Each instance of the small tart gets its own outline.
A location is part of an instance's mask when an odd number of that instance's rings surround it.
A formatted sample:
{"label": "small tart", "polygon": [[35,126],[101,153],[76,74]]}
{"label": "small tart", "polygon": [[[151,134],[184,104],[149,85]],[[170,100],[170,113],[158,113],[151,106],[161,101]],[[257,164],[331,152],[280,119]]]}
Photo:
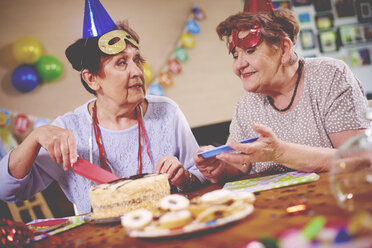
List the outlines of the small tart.
{"label": "small tart", "polygon": [[177,194],[174,194],[163,197],[160,201],[160,208],[164,210],[177,211],[185,209],[187,209],[189,205],[189,200],[185,197],[181,195]]}
{"label": "small tart", "polygon": [[179,210],[181,211],[169,212],[160,217],[159,222],[160,227],[167,229],[170,229],[180,227],[186,225],[192,221],[191,213],[187,210]]}
{"label": "small tart", "polygon": [[228,215],[231,215],[244,210],[249,206],[252,204],[249,204],[241,200],[237,201],[235,201],[229,206],[227,208]]}
{"label": "small tart", "polygon": [[121,218],[121,222],[122,224],[125,228],[132,229],[136,230],[141,229],[146,226],[152,221],[153,217],[153,215],[149,210],[145,209],[138,209],[128,213],[122,217]]}
{"label": "small tart", "polygon": [[197,221],[200,222],[206,222],[222,218],[228,215],[228,207],[224,205],[214,205],[216,206],[211,206],[199,214],[196,218]]}
{"label": "small tart", "polygon": [[222,204],[232,199],[232,192],[228,190],[224,189],[218,189],[220,190],[215,190],[207,193],[201,196],[201,202],[207,204],[214,204],[212,205]]}
{"label": "small tart", "polygon": [[201,203],[195,204],[191,203],[188,208],[188,209],[193,217],[199,216],[198,215],[209,207],[209,205]]}

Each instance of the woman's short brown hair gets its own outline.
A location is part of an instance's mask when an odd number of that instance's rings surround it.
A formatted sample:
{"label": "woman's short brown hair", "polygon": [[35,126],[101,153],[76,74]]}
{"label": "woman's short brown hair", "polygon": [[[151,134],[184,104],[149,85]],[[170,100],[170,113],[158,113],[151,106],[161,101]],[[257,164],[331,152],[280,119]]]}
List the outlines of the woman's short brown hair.
{"label": "woman's short brown hair", "polygon": [[[83,69],[87,69],[93,74],[98,74],[100,69],[102,57],[109,57],[115,55],[108,55],[104,53],[99,49],[98,44],[99,37],[95,37],[91,38],[85,39],[80,39],[75,42],[68,47],[65,52],[66,56],[74,69],[81,72]],[[116,23],[118,28],[125,31],[132,36],[137,43],[139,43],[139,37],[137,33],[133,29],[129,27],[127,20]],[[96,92],[90,88],[81,76],[81,81],[86,90],[96,96]]]}
{"label": "woman's short brown hair", "polygon": [[269,44],[273,46],[278,47],[283,38],[288,37],[290,38],[293,44],[295,44],[297,40],[298,33],[300,28],[298,20],[292,10],[284,9],[278,9],[273,11],[273,13],[267,11],[263,12],[252,13],[248,12],[241,12],[237,14],[233,15],[229,17],[218,25],[216,29],[218,35],[221,40],[225,40],[223,39],[226,38],[226,42],[229,42],[227,38],[231,35],[232,29],[247,30],[256,25],[260,25],[263,39]]}

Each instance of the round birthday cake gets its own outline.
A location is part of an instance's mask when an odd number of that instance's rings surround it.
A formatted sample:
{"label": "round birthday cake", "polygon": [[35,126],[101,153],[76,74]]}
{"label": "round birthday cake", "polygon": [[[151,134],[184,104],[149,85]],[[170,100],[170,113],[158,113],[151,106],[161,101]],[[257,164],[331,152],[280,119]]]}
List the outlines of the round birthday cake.
{"label": "round birthday cake", "polygon": [[170,194],[170,187],[167,175],[165,174],[148,174],[146,175],[138,175],[127,178],[120,179],[107,183],[101,184],[91,188],[90,193],[90,198],[93,211],[92,217],[96,219],[108,218],[121,216],[129,212],[139,208],[150,209],[156,208],[158,205],[158,201],[164,197]]}

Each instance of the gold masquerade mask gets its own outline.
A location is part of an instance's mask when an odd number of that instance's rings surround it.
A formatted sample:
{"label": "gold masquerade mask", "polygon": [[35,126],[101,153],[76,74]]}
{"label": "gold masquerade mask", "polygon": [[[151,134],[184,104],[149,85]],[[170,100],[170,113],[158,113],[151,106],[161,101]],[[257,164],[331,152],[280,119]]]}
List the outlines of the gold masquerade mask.
{"label": "gold masquerade mask", "polygon": [[133,37],[125,31],[123,30],[113,30],[101,36],[98,41],[98,46],[103,53],[111,55],[117,54],[123,51],[127,46],[126,42],[129,42],[136,47],[139,48],[139,45]]}

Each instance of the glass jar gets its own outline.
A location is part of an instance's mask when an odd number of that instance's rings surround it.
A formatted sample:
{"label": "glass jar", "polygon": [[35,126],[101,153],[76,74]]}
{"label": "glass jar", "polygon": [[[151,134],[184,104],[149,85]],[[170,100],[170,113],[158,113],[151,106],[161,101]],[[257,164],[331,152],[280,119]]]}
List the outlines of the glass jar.
{"label": "glass jar", "polygon": [[[329,173],[330,183],[330,187],[340,207],[341,207],[350,211],[359,211],[366,210],[372,214],[372,125],[363,132],[353,137],[344,143],[337,151],[333,159]],[[367,120],[372,120],[372,109],[368,109],[366,116]]]}

